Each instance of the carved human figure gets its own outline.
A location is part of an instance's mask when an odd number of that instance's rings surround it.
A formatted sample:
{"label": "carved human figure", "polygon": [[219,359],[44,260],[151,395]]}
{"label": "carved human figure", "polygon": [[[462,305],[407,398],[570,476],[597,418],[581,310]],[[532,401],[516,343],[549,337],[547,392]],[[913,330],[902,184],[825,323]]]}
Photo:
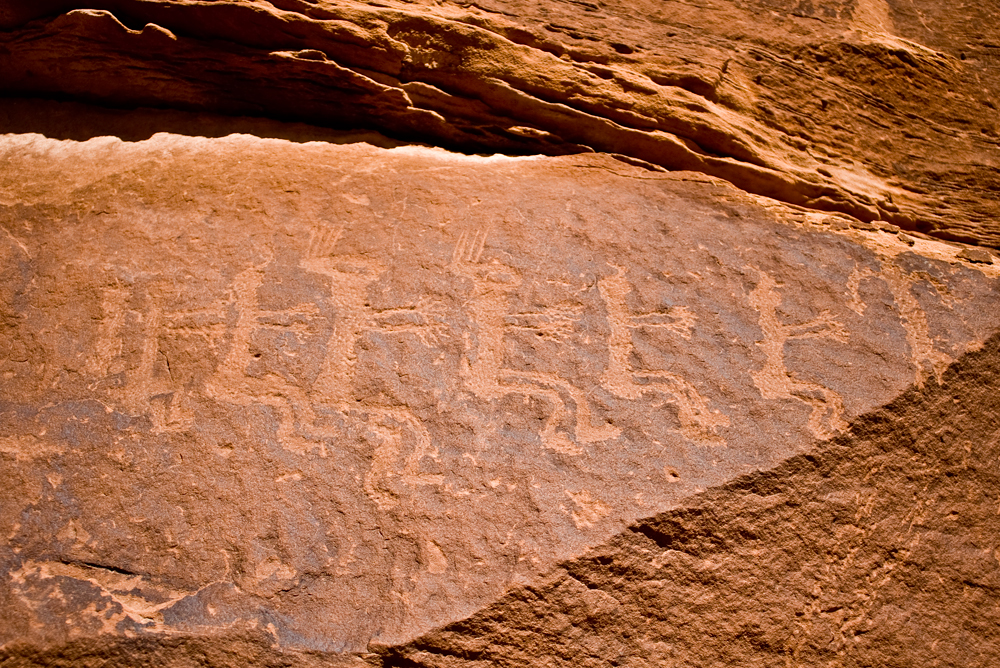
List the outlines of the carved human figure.
{"label": "carved human figure", "polygon": [[[328,342],[323,367],[312,389],[313,402],[336,409],[367,426],[370,439],[375,443],[372,467],[365,481],[365,490],[381,509],[396,506],[397,500],[389,482],[395,476],[407,485],[440,484],[444,476],[419,472],[419,463],[425,457],[435,455],[428,432],[419,419],[403,406],[358,405],[352,396],[357,362],[356,343],[367,332],[378,332],[384,335],[413,334],[427,345],[434,344],[444,327],[432,303],[418,304],[410,308],[378,309],[371,307],[368,298],[368,289],[387,269],[378,261],[366,256],[336,254],[335,247],[343,232],[343,226],[333,229],[317,228],[301,265],[304,269],[330,278],[330,300],[336,307],[336,320]],[[397,462],[402,457],[402,468]]]}
{"label": "carved human figure", "polygon": [[[225,308],[219,305],[196,308],[165,308],[164,303],[172,288],[156,283],[142,287],[115,285],[102,289],[101,318],[98,323],[93,355],[87,358],[86,370],[98,379],[121,373],[125,382],[111,385],[104,390],[121,407],[135,414],[146,413],[151,420],[153,433],[179,432],[192,428],[195,416],[189,394],[191,389],[185,382],[195,371],[188,369],[179,375],[171,363],[170,349],[177,347],[179,341],[198,341],[193,344],[181,344],[181,347],[193,347],[214,352],[225,333]],[[125,341],[130,335],[135,336],[137,357],[127,358]],[[147,304],[142,310],[134,310],[129,307],[138,296]]]}
{"label": "carved human figure", "polygon": [[[593,425],[589,403],[583,391],[554,374],[511,369],[504,366],[505,336],[511,330],[526,327],[531,318],[541,317],[554,338],[556,332],[568,329],[576,316],[572,310],[557,308],[550,314],[517,314],[521,317],[510,318],[510,298],[523,281],[516,270],[495,260],[481,261],[488,232],[480,230],[471,234],[466,232],[461,235],[456,245],[450,265],[450,272],[471,279],[473,289],[467,307],[469,315],[476,325],[475,343],[467,346],[466,354],[461,361],[460,373],[465,386],[479,398],[490,401],[506,395],[519,394],[542,399],[552,408],[540,434],[544,447],[568,454],[581,454],[582,450],[579,445],[608,440],[618,436],[621,432],[611,424]],[[575,427],[571,434],[559,429],[571,416],[564,397],[568,397],[575,405]]]}
{"label": "carved human figure", "polygon": [[766,353],[763,367],[751,373],[755,385],[765,399],[790,399],[807,404],[811,409],[808,425],[810,432],[817,438],[826,439],[842,431],[847,425],[843,418],[844,409],[841,395],[819,384],[797,378],[786,366],[784,352],[786,342],[794,339],[823,338],[844,342],[848,335],[842,324],[838,322],[826,311],[816,318],[800,324],[785,324],[780,321],[777,312],[783,298],[777,290],[778,284],[772,277],[763,271],[755,270],[759,277],[757,285],[750,295],[751,304],[759,311],[759,324],[764,338],[756,343]]}
{"label": "carved human figure", "polygon": [[670,317],[657,313],[632,314],[628,309],[626,299],[632,288],[627,279],[625,267],[614,266],[615,273],[598,280],[598,287],[606,308],[610,333],[608,344],[608,362],[602,377],[602,386],[618,397],[633,400],[648,394],[656,394],[665,397],[677,407],[681,433],[693,441],[709,444],[721,444],[722,440],[717,432],[718,427],[729,425],[729,419],[722,413],[709,407],[708,402],[691,383],[679,375],[665,370],[634,369],[631,361],[634,351],[633,330],[645,328],[661,328],[688,339],[694,319],[688,310],[682,307],[671,310]]}

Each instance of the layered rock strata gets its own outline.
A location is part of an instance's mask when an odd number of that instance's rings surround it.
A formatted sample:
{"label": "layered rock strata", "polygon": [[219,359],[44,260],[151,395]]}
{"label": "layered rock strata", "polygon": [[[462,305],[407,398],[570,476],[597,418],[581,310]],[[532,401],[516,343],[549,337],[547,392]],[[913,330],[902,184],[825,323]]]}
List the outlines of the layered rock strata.
{"label": "layered rock strata", "polygon": [[699,171],[728,180],[745,190],[813,209],[845,213],[865,221],[879,220],[951,239],[1000,246],[995,193],[1000,187],[997,114],[999,11],[989,3],[957,12],[942,3],[859,0],[836,2],[716,1],[706,4],[644,2],[560,3],[483,2],[479,3],[135,0],[13,1],[0,14],[0,85],[8,94],[58,96],[116,105],[142,105],[278,117],[329,126],[369,127],[402,139],[467,151],[558,154],[588,151],[612,152],[665,168]]}
{"label": "layered rock strata", "polygon": [[637,2],[337,2],[294,0],[15,0],[0,7],[0,278],[0,665],[8,666],[310,666],[997,665],[998,582],[1000,270],[996,7],[949,8],[922,0]]}

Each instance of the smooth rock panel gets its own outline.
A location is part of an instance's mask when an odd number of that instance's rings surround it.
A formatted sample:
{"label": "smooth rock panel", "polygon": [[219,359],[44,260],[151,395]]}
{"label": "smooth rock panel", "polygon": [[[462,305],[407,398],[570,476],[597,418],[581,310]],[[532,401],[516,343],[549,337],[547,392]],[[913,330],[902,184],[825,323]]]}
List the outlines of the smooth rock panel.
{"label": "smooth rock panel", "polygon": [[159,134],[146,141],[56,141],[37,135],[5,135],[0,146],[1,271],[0,464],[3,468],[0,646],[50,647],[70,642],[251,634],[288,651],[354,653],[402,642],[479,610],[502,594],[692,496],[841,437],[850,422],[914,387],[937,386],[950,363],[979,348],[1000,328],[999,263],[990,255],[975,261],[961,246],[751,196],[705,174],[646,170],[606,155],[545,157],[466,156],[429,148],[296,143],[238,135],[216,140]]}

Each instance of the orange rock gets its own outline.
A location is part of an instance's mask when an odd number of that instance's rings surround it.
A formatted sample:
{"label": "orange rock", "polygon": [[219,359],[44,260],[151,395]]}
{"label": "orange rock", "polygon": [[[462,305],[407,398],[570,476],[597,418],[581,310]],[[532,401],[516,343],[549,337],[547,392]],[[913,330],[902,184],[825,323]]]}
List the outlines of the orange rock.
{"label": "orange rock", "polygon": [[0,12],[0,86],[0,144],[0,536],[0,663],[15,665],[309,666],[656,665],[993,665],[1000,657],[995,618],[1000,305],[998,248],[995,9],[889,2],[546,3],[491,0],[476,3],[187,0],[10,1]]}

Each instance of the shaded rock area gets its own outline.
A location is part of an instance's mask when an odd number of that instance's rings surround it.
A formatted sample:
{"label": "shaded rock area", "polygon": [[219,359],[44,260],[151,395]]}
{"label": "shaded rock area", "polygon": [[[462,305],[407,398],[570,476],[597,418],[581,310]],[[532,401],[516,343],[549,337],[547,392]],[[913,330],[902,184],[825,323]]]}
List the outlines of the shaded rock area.
{"label": "shaded rock area", "polygon": [[0,432],[0,666],[813,666],[992,666],[1000,663],[1000,452],[1000,227],[999,24],[996,3],[958,9],[925,0],[709,0],[702,2],[328,2],[324,0],[11,0],[0,12]]}
{"label": "shaded rock area", "polygon": [[1000,487],[996,462],[1000,452],[1000,336],[981,351],[969,355],[946,372],[943,385],[908,392],[893,403],[856,421],[848,434],[766,472],[746,476],[690,500],[680,508],[638,523],[581,558],[566,562],[535,584],[515,590],[482,612],[401,647],[384,650],[375,666],[632,666],[917,665],[994,666],[1000,656],[1000,551],[998,547]]}
{"label": "shaded rock area", "polygon": [[0,85],[7,94],[52,96],[114,105],[163,107],[282,118],[327,126],[367,127],[397,138],[466,151],[558,154],[594,151],[617,153],[664,168],[700,171],[730,181],[745,190],[813,209],[846,213],[865,221],[880,220],[951,239],[1000,247],[996,193],[1000,186],[1000,130],[997,107],[1000,11],[991,2],[959,10],[936,1],[853,0],[816,3],[775,0],[714,0],[710,2],[527,2],[486,0],[478,3],[189,0],[11,0],[0,11]]}
{"label": "shaded rock area", "polygon": [[516,589],[480,613],[398,647],[371,646],[372,653],[351,657],[280,651],[265,637],[79,640],[48,649],[17,644],[6,651],[7,664],[26,666],[185,666],[493,666],[798,665],[934,665],[993,666],[1000,654],[997,561],[998,508],[1000,497],[996,467],[1000,413],[1000,339],[994,337],[981,351],[967,355],[924,392],[912,389],[888,406],[857,419],[848,434],[766,472],[752,474],[686,501],[679,508],[635,524],[583,557],[565,562],[530,586]]}

